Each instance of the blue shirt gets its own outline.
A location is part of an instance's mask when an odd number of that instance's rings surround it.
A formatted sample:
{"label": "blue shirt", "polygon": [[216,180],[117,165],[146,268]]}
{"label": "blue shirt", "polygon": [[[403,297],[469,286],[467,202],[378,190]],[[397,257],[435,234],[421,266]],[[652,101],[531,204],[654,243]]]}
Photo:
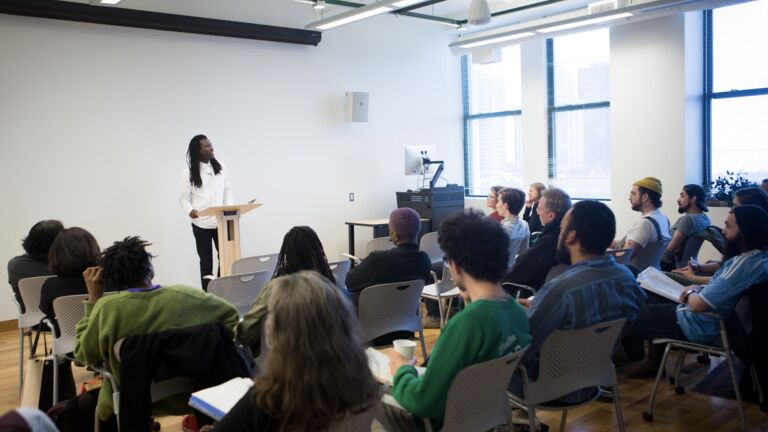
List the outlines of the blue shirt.
{"label": "blue shirt", "polygon": [[538,356],[538,352],[545,339],[557,329],[570,330],[585,328],[597,323],[626,317],[630,321],[634,320],[647,297],[646,293],[639,286],[636,279],[626,266],[617,264],[612,256],[602,256],[582,261],[570,267],[562,274],[543,286],[537,293],[528,311],[531,333],[533,337],[532,346],[525,355],[526,359],[533,359],[532,355]]}
{"label": "blue shirt", "polygon": [[[732,258],[725,262],[721,268],[713,275],[710,281],[699,294],[709,307],[708,311],[716,314],[726,321],[731,317],[740,298],[749,288],[768,279],[768,252],[756,249]],[[682,330],[689,340],[696,343],[710,343],[719,337],[720,328],[717,320],[712,317],[693,312],[681,305],[677,310],[677,319]]]}

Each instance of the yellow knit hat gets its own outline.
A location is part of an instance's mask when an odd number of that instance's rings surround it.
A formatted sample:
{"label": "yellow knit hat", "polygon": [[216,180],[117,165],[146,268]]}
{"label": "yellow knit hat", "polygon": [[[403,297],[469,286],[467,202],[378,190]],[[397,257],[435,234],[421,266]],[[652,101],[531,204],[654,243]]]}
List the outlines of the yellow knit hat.
{"label": "yellow knit hat", "polygon": [[642,179],[641,179],[634,182],[633,185],[644,188],[662,195],[662,184],[660,180],[654,177],[647,177]]}

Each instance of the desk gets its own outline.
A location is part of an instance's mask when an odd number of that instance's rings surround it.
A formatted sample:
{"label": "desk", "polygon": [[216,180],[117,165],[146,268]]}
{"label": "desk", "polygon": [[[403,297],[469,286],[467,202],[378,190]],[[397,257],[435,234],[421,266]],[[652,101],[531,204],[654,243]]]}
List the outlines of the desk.
{"label": "desk", "polygon": [[[389,230],[388,225],[389,219],[371,219],[369,220],[348,221],[344,223],[348,226],[348,250],[350,255],[355,255],[355,233],[354,228],[356,226],[373,227],[373,238],[385,237],[389,235]],[[431,224],[430,219],[421,218],[422,225],[420,235],[430,231]]]}

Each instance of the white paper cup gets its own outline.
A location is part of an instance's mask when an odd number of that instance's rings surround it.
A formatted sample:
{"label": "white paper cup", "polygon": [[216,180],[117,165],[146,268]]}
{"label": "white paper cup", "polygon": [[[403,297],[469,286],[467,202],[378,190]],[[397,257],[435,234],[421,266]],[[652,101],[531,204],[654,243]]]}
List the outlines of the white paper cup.
{"label": "white paper cup", "polygon": [[411,359],[415,357],[416,342],[411,340],[403,339],[398,339],[393,342],[394,349],[402,356],[407,359]]}

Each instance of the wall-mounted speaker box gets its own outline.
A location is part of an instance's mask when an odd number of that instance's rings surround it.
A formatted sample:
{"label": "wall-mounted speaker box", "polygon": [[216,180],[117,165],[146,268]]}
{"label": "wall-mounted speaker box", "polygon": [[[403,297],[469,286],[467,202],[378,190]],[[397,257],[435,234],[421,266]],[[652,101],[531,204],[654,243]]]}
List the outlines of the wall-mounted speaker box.
{"label": "wall-mounted speaker box", "polygon": [[368,122],[369,92],[346,92],[346,102],[347,120],[351,122]]}

